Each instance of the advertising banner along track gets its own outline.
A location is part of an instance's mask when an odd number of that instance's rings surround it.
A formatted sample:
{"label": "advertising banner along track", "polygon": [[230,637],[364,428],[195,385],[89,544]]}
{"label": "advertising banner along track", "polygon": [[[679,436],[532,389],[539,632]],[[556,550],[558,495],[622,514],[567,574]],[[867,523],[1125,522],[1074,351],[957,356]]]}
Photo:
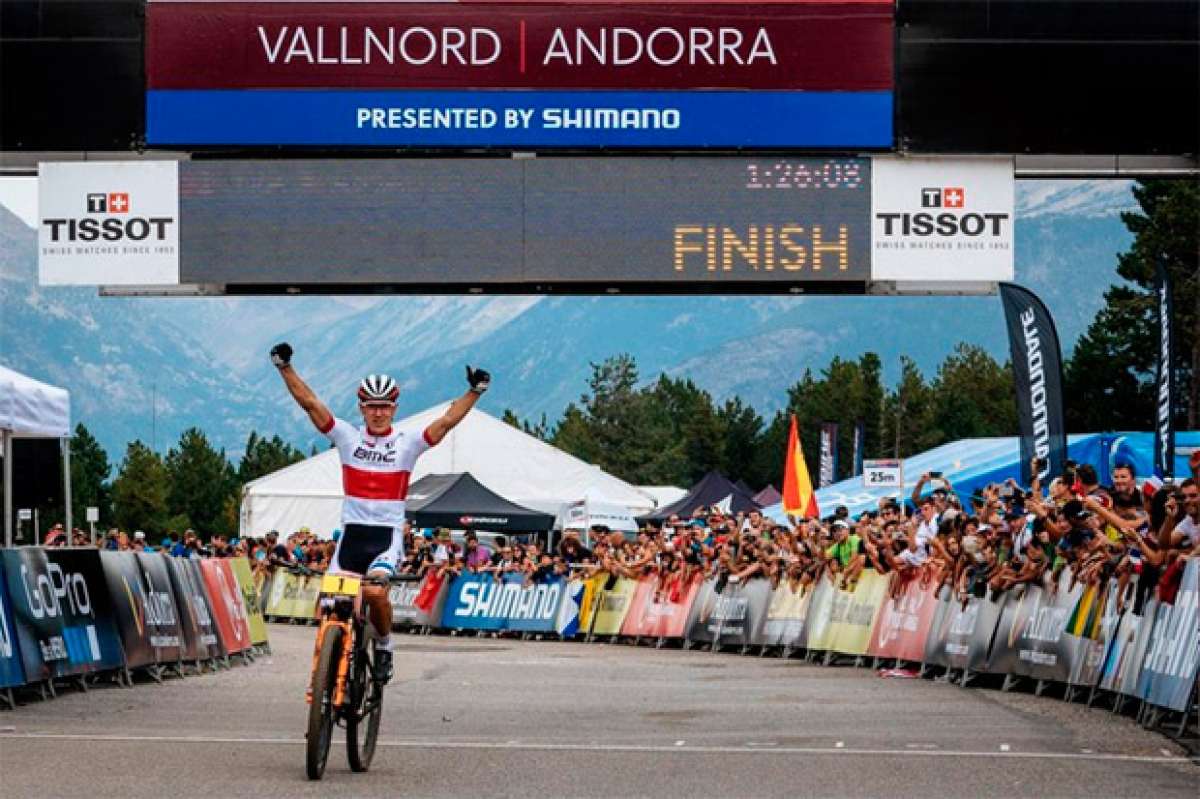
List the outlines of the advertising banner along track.
{"label": "advertising banner along track", "polygon": [[24,667],[21,658],[17,631],[14,622],[14,615],[8,596],[6,572],[5,568],[0,568],[0,689],[21,685],[26,682]]}
{"label": "advertising banner along track", "polygon": [[230,655],[251,648],[251,638],[246,609],[242,593],[233,574],[229,561],[225,559],[207,559],[200,561],[201,576],[207,588],[217,629],[226,650]]}
{"label": "advertising banner along track", "polygon": [[841,654],[862,655],[867,653],[870,642],[872,628],[887,589],[887,579],[870,569],[866,569],[862,573],[853,591],[837,590],[831,612],[830,642],[828,648]]}
{"label": "advertising banner along track", "polygon": [[643,577],[638,582],[634,596],[621,630],[621,635],[663,638],[681,638],[686,634],[689,609],[699,590],[703,579],[697,573],[689,583],[683,585],[679,578],[673,578],[665,584],[661,584],[656,576]]}
{"label": "advertising banner along track", "polygon": [[934,589],[931,585],[923,585],[919,579],[911,579],[905,584],[896,597],[886,596],[881,604],[873,626],[868,652],[871,656],[914,662],[922,661],[925,654],[925,644],[935,620],[936,612],[940,605]]}
{"label": "advertising banner along track", "polygon": [[752,643],[764,646],[780,646],[798,648],[803,646],[805,625],[814,588],[800,584],[793,585],[784,579],[772,591],[765,618],[762,626]]}
{"label": "advertising banner along track", "polygon": [[262,599],[259,594],[257,583],[252,575],[248,559],[243,557],[228,559],[229,564],[242,596],[250,633],[251,642],[256,645],[268,643],[267,632],[262,612]]}
{"label": "advertising banner along track", "polygon": [[703,602],[693,620],[688,635],[688,640],[713,643],[717,647],[728,645],[748,646],[761,635],[760,631],[765,618],[772,592],[770,581],[759,578],[743,582],[708,580],[709,591],[700,595]]}
{"label": "advertising banner along track", "polygon": [[1160,604],[1157,610],[1149,647],[1139,681],[1139,695],[1151,704],[1185,713],[1191,709],[1191,699],[1200,666],[1200,560],[1192,558],[1187,563],[1173,604]]}
{"label": "advertising banner along track", "polygon": [[450,587],[450,581],[429,573],[419,582],[393,584],[389,589],[388,597],[393,610],[393,625],[405,627],[437,627],[443,616],[444,608]]}
{"label": "advertising banner along track", "polygon": [[1017,585],[1007,591],[1000,619],[997,625],[986,668],[991,673],[1012,674],[1046,681],[1067,682],[1074,668],[1074,658],[1079,652],[1076,642],[1066,634],[1068,623],[1079,601],[1083,598],[1085,586],[1079,582],[1073,586],[1070,569],[1063,569],[1054,591],[1039,584]]}
{"label": "advertising banner along track", "polygon": [[179,612],[184,643],[183,656],[184,660],[199,661],[222,657],[226,654],[217,631],[207,591],[200,573],[199,561],[188,558],[168,558],[168,563],[171,582]]}
{"label": "advertising banner along track", "polygon": [[443,608],[441,623],[443,627],[455,629],[500,630],[514,630],[526,632],[557,632],[560,606],[567,594],[567,582],[560,578],[538,583],[526,584],[524,575],[510,574],[499,580],[490,575],[464,574],[452,579]]}
{"label": "advertising banner along track", "polygon": [[590,630],[593,635],[615,636],[620,634],[626,617],[631,608],[638,585],[637,581],[627,578],[615,578],[609,576],[603,589],[598,592]]}

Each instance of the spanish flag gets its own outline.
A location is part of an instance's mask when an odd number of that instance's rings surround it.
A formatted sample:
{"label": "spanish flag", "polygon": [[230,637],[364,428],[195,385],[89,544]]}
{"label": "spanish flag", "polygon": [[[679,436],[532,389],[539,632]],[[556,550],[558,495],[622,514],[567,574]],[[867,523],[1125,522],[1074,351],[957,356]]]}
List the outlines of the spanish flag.
{"label": "spanish flag", "polygon": [[791,418],[783,483],[783,511],[787,516],[805,518],[819,518],[820,514],[817,502],[803,454],[798,434],[797,420],[794,413]]}

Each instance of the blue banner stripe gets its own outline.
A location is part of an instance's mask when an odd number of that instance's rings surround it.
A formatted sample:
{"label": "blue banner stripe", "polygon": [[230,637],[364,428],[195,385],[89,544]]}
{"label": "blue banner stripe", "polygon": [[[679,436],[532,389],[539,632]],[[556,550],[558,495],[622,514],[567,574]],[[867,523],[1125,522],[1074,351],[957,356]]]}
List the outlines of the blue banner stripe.
{"label": "blue banner stripe", "polygon": [[515,147],[751,147],[888,148],[892,146],[893,92],[678,91],[375,91],[305,90],[148,90],[147,95],[147,142],[154,145],[275,145]]}

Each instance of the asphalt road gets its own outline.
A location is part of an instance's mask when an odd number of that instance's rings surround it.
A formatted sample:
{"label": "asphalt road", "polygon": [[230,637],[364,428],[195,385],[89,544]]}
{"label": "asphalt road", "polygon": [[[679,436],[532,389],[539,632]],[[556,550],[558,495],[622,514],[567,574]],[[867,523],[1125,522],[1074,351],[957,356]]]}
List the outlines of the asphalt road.
{"label": "asphalt road", "polygon": [[323,783],[307,783],[303,767],[304,691],[314,629],[272,625],[273,654],[249,666],[129,689],[102,687],[0,713],[0,794],[4,797],[188,797],[365,796],[578,797],[839,796],[1107,796],[1198,797],[1200,769],[1166,738],[1107,712],[1024,694],[968,689],[919,680],[882,679],[866,668],[816,666],[799,661],[606,645],[465,638],[400,636],[396,680],[389,688],[379,750],[369,774],[349,772],[339,732]]}

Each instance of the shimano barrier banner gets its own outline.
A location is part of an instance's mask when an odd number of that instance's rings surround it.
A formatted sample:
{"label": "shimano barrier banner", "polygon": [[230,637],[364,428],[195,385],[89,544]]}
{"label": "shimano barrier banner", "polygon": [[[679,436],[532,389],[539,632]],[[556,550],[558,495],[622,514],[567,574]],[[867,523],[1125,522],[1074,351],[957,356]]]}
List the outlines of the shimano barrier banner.
{"label": "shimano barrier banner", "polygon": [[711,642],[718,647],[728,645],[750,645],[759,635],[771,597],[772,587],[769,581],[763,578],[753,578],[746,582],[726,581],[720,592],[716,591],[720,581],[713,585],[712,591],[706,595],[687,637],[690,641]]}
{"label": "shimano barrier banner", "polygon": [[871,629],[887,590],[887,580],[870,568],[863,570],[855,588],[849,591],[839,589],[835,595],[830,617],[831,624],[829,649],[843,654],[862,655],[867,653],[871,637]]}
{"label": "shimano barrier banner", "polygon": [[610,576],[605,584],[605,588],[599,592],[595,611],[589,631],[594,635],[616,636],[620,634],[626,617],[631,607],[638,585],[638,581],[627,578],[614,578]]}
{"label": "shimano barrier banner", "polygon": [[1052,477],[1063,473],[1067,447],[1062,388],[1063,382],[1060,344],[1055,325],[1049,311],[1037,296],[1025,288],[1009,283],[1001,283],[1000,292],[1006,318],[1014,374],[1020,435],[1021,471],[1020,484],[1029,485],[1031,481],[1031,463],[1034,457],[1040,459],[1039,476],[1045,485]]}
{"label": "shimano barrier banner", "polygon": [[918,578],[907,581],[897,596],[885,596],[874,621],[867,653],[878,658],[893,658],[904,661],[919,662],[924,658],[925,644],[934,622],[939,603],[933,585],[923,585]]}
{"label": "shimano barrier banner", "polygon": [[309,575],[303,576],[277,569],[272,577],[265,615],[272,618],[311,619],[315,618],[320,588],[320,575]]}
{"label": "shimano barrier banner", "polygon": [[184,642],[183,659],[197,661],[221,657],[226,654],[220,642],[208,597],[200,573],[198,561],[190,558],[167,558],[168,570],[179,611]]}
{"label": "shimano barrier banner", "polygon": [[528,632],[556,632],[559,607],[566,594],[566,581],[559,579],[526,585],[524,575],[508,574],[498,581],[492,575],[463,574],[451,581],[442,614],[441,626],[452,629],[501,630],[514,630]]}
{"label": "shimano barrier banner", "polygon": [[690,582],[684,586],[676,575],[665,584],[660,583],[657,576],[642,577],[638,582],[635,594],[621,630],[621,635],[663,638],[680,638],[686,635],[689,611],[702,583],[702,575],[696,574]]}
{"label": "shimano barrier banner", "polygon": [[1188,561],[1173,605],[1161,604],[1158,609],[1148,651],[1144,661],[1139,681],[1139,695],[1151,704],[1181,712],[1188,712],[1191,706],[1190,701],[1200,665],[1200,561],[1193,558]]}
{"label": "shimano barrier banner", "polygon": [[11,587],[10,596],[24,672],[28,681],[35,682],[76,673],[69,660],[60,600],[66,600],[65,592],[61,597],[52,583],[45,551],[40,548],[25,547],[17,549],[6,549],[1,552],[7,584]]}
{"label": "shimano barrier banner", "polygon": [[14,616],[8,594],[5,569],[0,566],[0,689],[8,688],[24,684],[26,680],[23,664],[21,659],[17,632],[14,622]]}
{"label": "shimano barrier banner", "polygon": [[45,550],[48,563],[47,570],[63,621],[63,635],[72,671],[92,672],[120,668],[125,664],[111,601],[98,550],[89,548],[55,548]]}
{"label": "shimano barrier banner", "polygon": [[393,611],[393,626],[436,627],[443,617],[444,608],[450,587],[450,581],[442,579],[436,589],[431,603],[426,610],[417,605],[419,595],[428,588],[428,583],[435,578],[431,571],[420,582],[398,583],[390,586],[388,595]]}
{"label": "shimano barrier banner", "polygon": [[788,580],[784,579],[772,591],[764,622],[756,637],[751,643],[766,646],[783,646],[799,648],[803,645],[804,629],[810,601],[814,590],[811,585],[797,584],[793,586]]}
{"label": "shimano barrier banner", "polygon": [[261,609],[261,599],[250,569],[249,559],[243,557],[236,557],[228,560],[233,576],[242,595],[251,641],[255,645],[268,643],[267,631]]}
{"label": "shimano barrier banner", "polygon": [[146,139],[154,145],[263,145],[675,147],[888,147],[892,146],[893,6],[885,2],[797,0],[783,3],[527,3],[149,2],[147,16],[146,74]]}
{"label": "shimano barrier banner", "polygon": [[204,559],[199,562],[201,575],[207,590],[217,629],[226,651],[231,654],[243,651],[251,647],[250,632],[243,596],[227,559]]}

